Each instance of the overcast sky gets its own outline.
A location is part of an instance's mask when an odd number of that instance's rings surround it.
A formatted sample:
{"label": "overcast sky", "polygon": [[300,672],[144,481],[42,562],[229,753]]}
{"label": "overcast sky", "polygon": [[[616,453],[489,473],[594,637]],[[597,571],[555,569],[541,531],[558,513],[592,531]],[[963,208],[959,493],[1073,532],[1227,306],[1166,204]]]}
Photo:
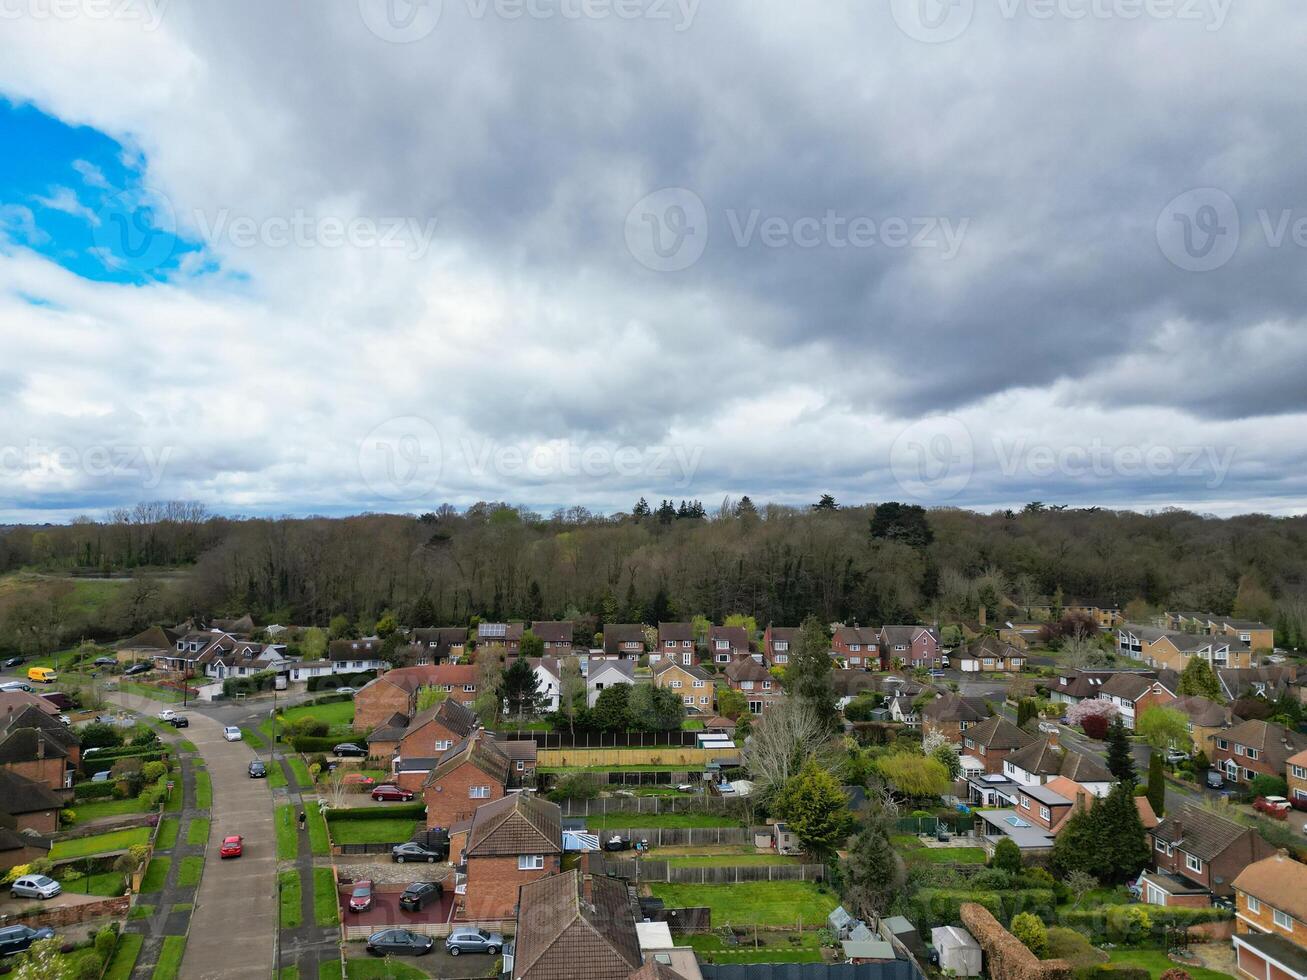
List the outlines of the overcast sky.
{"label": "overcast sky", "polygon": [[1229,512],[1306,510],[1307,200],[1303,193],[1307,7],[1289,0],[895,0],[817,3],[671,0],[332,0],[314,3],[4,0],[0,31],[0,521],[59,520],[145,499],[192,497],[230,514],[407,511],[483,499],[625,511],[639,495],[808,502],[827,490],[845,502],[896,499],[987,508],[1031,501]]}

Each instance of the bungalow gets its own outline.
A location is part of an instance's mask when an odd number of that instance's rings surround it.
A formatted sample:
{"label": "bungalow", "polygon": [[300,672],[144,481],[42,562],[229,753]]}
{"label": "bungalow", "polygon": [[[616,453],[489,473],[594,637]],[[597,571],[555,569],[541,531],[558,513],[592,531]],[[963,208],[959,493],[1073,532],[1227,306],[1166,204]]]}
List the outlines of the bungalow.
{"label": "bungalow", "polygon": [[970,728],[991,717],[993,713],[984,698],[949,693],[933,700],[921,710],[923,735],[938,732],[956,746],[961,746],[963,734]]}
{"label": "bungalow", "polygon": [[725,674],[729,686],[745,695],[751,713],[757,715],[762,713],[766,707],[783,697],[780,683],[772,675],[769,670],[749,656],[738,660],[727,667]]}
{"label": "bungalow", "polygon": [[122,640],[115,644],[115,655],[120,662],[134,662],[143,660],[157,663],[159,657],[167,657],[178,649],[177,644],[183,635],[178,631],[159,626],[152,626],[134,636]]}
{"label": "bungalow", "polygon": [[750,656],[750,641],[747,628],[740,626],[711,626],[709,632],[708,641],[709,651],[715,663],[722,664],[729,664],[736,659]]}
{"label": "bungalow", "polygon": [[912,668],[936,668],[941,666],[939,637],[935,629],[918,626],[883,626],[880,633],[880,645],[881,667],[886,668],[897,659]]}
{"label": "bungalow", "polygon": [[607,687],[617,684],[634,685],[634,661],[628,659],[614,660],[589,660],[586,680],[587,688],[587,705],[593,707],[602,691]]}
{"label": "bungalow", "polygon": [[1262,720],[1249,720],[1213,735],[1210,754],[1212,767],[1223,770],[1226,780],[1249,783],[1259,774],[1283,778],[1288,758],[1307,748],[1307,737],[1292,731],[1279,724]]}
{"label": "bungalow", "polygon": [[625,881],[603,876],[588,877],[574,869],[555,876],[537,879],[521,886],[518,901],[516,939],[509,980],[629,980],[642,970],[641,946],[627,886]]}
{"label": "bungalow", "polygon": [[855,626],[837,626],[831,639],[832,655],[848,667],[858,669],[885,667],[881,654],[881,632],[879,628]]}
{"label": "bungalow", "polygon": [[995,672],[1018,671],[1024,667],[1027,658],[1025,652],[992,636],[987,636],[967,646],[960,654],[953,657],[954,665],[962,672]]}
{"label": "bungalow", "polygon": [[1281,852],[1246,866],[1234,881],[1236,901],[1236,934],[1233,938],[1238,974],[1260,980],[1302,980],[1307,977],[1307,867]]}
{"label": "bungalow", "polygon": [[1275,854],[1275,849],[1254,830],[1221,815],[1202,809],[1190,803],[1182,803],[1150,831],[1155,869],[1141,876],[1142,900],[1151,904],[1202,907],[1210,905],[1212,896],[1232,897],[1234,880],[1248,865]]}
{"label": "bungalow", "polygon": [[438,664],[447,660],[459,661],[465,655],[468,630],[464,627],[415,628],[408,633],[408,640],[412,646],[419,649],[415,650],[415,665]]}
{"label": "bungalow", "polygon": [[687,666],[696,662],[694,637],[692,624],[685,622],[659,622],[657,630],[657,648],[650,653],[649,660],[652,665],[662,660],[673,660]]}
{"label": "bungalow", "polygon": [[521,639],[526,627],[522,622],[507,623],[482,622],[477,625],[476,641],[478,650],[488,650],[503,656],[515,655],[520,648]]}
{"label": "bungalow", "polygon": [[562,851],[561,811],[558,805],[533,795],[515,794],[478,806],[465,827],[451,829],[451,854],[456,854],[465,879],[465,893],[458,917],[465,921],[478,922],[513,918],[517,910],[520,889],[542,879],[560,874]]}
{"label": "bungalow", "polygon": [[1137,718],[1151,707],[1166,705],[1176,700],[1176,694],[1160,680],[1133,673],[1117,673],[1099,689],[1098,697],[1116,707],[1126,729],[1134,730]]}
{"label": "bungalow", "polygon": [[223,634],[206,648],[193,662],[193,669],[208,677],[221,680],[230,677],[249,676],[268,671],[278,671],[290,665],[284,646],[237,639],[228,634]]}
{"label": "bungalow", "polygon": [[763,642],[763,652],[767,666],[779,666],[783,667],[788,664],[790,656],[799,634],[799,629],[795,627],[777,627],[769,624],[764,631]]}
{"label": "bungalow", "polygon": [[1004,760],[1013,752],[1030,744],[1034,739],[1014,724],[1001,716],[995,715],[968,727],[962,734],[960,753],[978,758],[984,764],[986,771],[992,774],[1002,774]]}
{"label": "bungalow", "polygon": [[705,714],[711,711],[714,699],[713,676],[697,665],[687,666],[668,661],[664,661],[654,666],[652,683],[655,688],[665,688],[675,691],[687,709],[694,709]]}
{"label": "bungalow", "polygon": [[336,673],[382,670],[389,666],[382,654],[383,641],[378,636],[351,640],[337,640],[329,643],[327,659],[336,664]]}
{"label": "bungalow", "polygon": [[545,656],[558,657],[572,652],[573,644],[574,624],[570,621],[533,621],[531,625],[531,632],[543,642],[543,648]]}
{"label": "bungalow", "polygon": [[627,659],[638,659],[645,654],[645,626],[638,624],[606,624],[603,633],[604,642],[603,647],[606,656]]}

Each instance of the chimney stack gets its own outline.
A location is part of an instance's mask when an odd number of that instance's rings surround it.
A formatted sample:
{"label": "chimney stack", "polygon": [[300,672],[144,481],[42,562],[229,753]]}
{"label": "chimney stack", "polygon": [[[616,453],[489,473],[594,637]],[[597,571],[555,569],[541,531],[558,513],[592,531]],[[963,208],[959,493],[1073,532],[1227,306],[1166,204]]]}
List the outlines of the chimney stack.
{"label": "chimney stack", "polygon": [[37,744],[36,751],[36,756],[38,761],[43,761],[45,757],[45,742],[44,738],[38,730],[36,740]]}
{"label": "chimney stack", "polygon": [[1050,746],[1054,748],[1060,748],[1060,731],[1056,730],[1048,734],[1047,739]]}

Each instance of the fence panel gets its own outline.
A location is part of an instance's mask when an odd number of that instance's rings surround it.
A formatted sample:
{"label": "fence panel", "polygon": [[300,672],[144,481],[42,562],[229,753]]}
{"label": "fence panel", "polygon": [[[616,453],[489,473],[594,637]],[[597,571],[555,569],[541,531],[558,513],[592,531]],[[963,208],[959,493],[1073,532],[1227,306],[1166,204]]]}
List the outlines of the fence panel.
{"label": "fence panel", "polygon": [[601,841],[619,836],[625,839],[648,841],[651,847],[666,846],[696,846],[718,844],[748,844],[753,842],[753,832],[745,828],[645,828],[632,827],[628,828],[607,828],[599,833]]}
{"label": "fence panel", "polygon": [[502,741],[506,740],[521,741],[532,740],[536,742],[538,749],[695,747],[698,733],[677,730],[661,732],[550,732],[531,730],[496,731],[496,738]]}
{"label": "fence panel", "polygon": [[644,813],[655,814],[710,811],[719,812],[726,809],[733,801],[720,796],[704,794],[670,797],[657,796],[637,797],[601,797],[585,800],[567,800],[562,805],[562,815],[568,817],[581,817],[614,813]]}
{"label": "fence panel", "polygon": [[646,882],[663,882],[708,885],[733,884],[780,881],[824,881],[826,870],[823,865],[751,865],[673,866],[669,861],[621,859],[605,859],[596,863],[602,874]]}

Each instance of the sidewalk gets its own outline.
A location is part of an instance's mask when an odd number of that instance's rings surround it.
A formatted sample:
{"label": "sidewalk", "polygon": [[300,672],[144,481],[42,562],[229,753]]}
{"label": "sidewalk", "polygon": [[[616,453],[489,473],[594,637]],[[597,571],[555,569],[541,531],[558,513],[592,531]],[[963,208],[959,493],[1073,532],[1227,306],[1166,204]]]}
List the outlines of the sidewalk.
{"label": "sidewalk", "polygon": [[[294,868],[301,882],[301,927],[281,930],[280,945],[280,967],[297,966],[301,978],[317,978],[321,964],[339,961],[340,926],[323,927],[316,924],[314,905],[314,867],[331,867],[331,857],[314,858],[307,828],[298,831],[298,848]],[[301,787],[285,758],[278,751],[274,757],[286,776],[289,801],[295,804],[296,812],[317,806],[316,799],[305,800],[302,792],[310,787]]]}

